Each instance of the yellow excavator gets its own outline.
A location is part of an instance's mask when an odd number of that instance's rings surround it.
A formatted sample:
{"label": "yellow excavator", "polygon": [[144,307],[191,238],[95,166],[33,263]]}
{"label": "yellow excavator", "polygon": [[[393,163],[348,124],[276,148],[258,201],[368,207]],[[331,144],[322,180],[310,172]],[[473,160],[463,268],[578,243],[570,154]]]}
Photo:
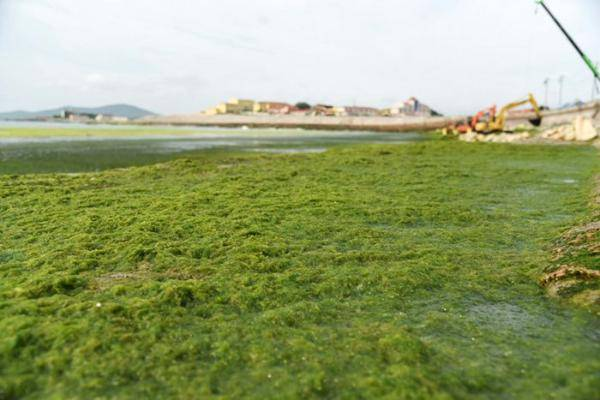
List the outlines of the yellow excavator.
{"label": "yellow excavator", "polygon": [[533,125],[538,127],[541,123],[542,117],[539,105],[533,95],[529,94],[527,98],[507,104],[501,108],[498,113],[495,105],[487,109],[481,111],[471,118],[470,122],[459,125],[451,129],[456,133],[465,133],[469,132],[486,133],[500,132],[505,131],[505,123],[508,112],[529,102],[532,106],[535,117],[528,120]]}

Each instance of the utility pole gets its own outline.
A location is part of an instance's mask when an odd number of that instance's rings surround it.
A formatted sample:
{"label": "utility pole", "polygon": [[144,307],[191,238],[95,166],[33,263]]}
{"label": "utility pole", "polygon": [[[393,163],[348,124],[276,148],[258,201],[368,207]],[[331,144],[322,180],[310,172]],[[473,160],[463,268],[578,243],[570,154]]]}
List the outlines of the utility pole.
{"label": "utility pole", "polygon": [[543,82],[545,89],[544,104],[547,108],[548,106],[548,87],[550,80],[550,78],[546,78]]}
{"label": "utility pole", "polygon": [[558,107],[559,109],[562,105],[563,83],[565,78],[565,76],[564,75],[560,75],[558,79],[559,85],[559,92],[558,103]]}

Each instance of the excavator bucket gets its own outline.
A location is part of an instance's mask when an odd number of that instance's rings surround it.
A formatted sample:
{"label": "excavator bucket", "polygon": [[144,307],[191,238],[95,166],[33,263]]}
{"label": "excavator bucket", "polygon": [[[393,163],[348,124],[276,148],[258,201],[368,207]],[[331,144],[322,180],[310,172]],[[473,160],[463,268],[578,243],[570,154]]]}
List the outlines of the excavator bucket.
{"label": "excavator bucket", "polygon": [[529,121],[533,126],[538,127],[541,125],[542,119],[541,117],[535,117],[537,118],[529,119]]}

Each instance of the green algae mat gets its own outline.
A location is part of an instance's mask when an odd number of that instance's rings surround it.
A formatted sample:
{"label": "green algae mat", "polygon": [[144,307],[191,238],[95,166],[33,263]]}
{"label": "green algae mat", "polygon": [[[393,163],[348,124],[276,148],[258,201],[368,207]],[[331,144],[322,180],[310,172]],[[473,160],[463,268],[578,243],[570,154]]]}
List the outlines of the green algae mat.
{"label": "green algae mat", "polygon": [[413,399],[597,399],[600,387],[600,319],[596,308],[579,308],[547,296],[538,281],[549,262],[552,244],[566,229],[590,218],[590,201],[595,174],[600,172],[597,150],[586,146],[520,146],[434,141],[403,145],[364,145],[333,149],[321,154],[191,157],[148,166],[75,175],[47,174],[0,176],[0,399],[234,399],[238,398]]}

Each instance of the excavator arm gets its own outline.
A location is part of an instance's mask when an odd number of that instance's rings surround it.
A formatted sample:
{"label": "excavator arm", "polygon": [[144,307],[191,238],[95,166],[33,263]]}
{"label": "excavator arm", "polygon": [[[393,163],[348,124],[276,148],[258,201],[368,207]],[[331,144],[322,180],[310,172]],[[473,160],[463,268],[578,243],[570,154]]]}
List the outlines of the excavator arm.
{"label": "excavator arm", "polygon": [[492,131],[500,131],[504,130],[507,115],[509,111],[520,106],[530,103],[532,106],[536,117],[529,121],[535,126],[539,126],[541,122],[542,117],[539,106],[534,96],[530,93],[527,99],[510,103],[502,107],[496,119],[490,123],[490,127]]}

